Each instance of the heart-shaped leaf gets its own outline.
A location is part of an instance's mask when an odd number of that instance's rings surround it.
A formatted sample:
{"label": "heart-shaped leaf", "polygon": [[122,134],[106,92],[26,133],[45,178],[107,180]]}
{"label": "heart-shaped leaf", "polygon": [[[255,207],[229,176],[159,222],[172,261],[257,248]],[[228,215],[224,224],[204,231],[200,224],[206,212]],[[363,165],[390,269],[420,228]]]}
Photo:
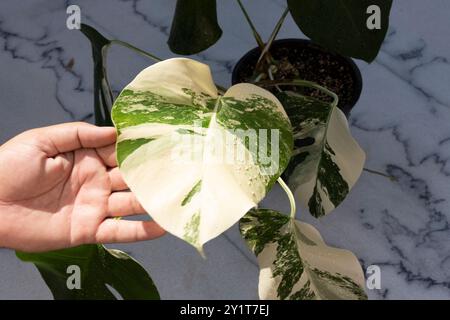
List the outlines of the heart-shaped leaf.
{"label": "heart-shaped leaf", "polygon": [[[19,259],[26,262],[31,262],[35,264],[52,293],[55,299],[103,299],[116,299],[107,286],[108,285],[115,289],[124,299],[159,299],[159,294],[152,280],[144,268],[134,259],[122,251],[111,249],[107,249],[101,245],[84,245],[78,247],[42,253],[33,253],[15,252]],[[68,283],[73,271],[70,267],[79,267],[79,274],[73,273],[73,276],[80,276],[79,282],[80,288],[69,288]]]}
{"label": "heart-shaped leaf", "polygon": [[312,216],[319,217],[329,213],[343,201],[361,174],[365,160],[365,153],[351,136],[345,115],[334,104],[321,101],[292,92],[285,91],[276,95],[283,105],[291,121],[294,132],[294,149],[291,160],[285,174],[289,184],[303,207],[308,208]]}
{"label": "heart-shaped leaf", "polygon": [[179,54],[188,55],[197,53],[207,49],[220,39],[222,32],[217,20],[216,0],[178,0],[172,23],[168,44],[172,52]]}
{"label": "heart-shaped leaf", "polygon": [[290,157],[293,142],[291,125],[282,105],[270,92],[250,84],[239,84],[230,88],[223,96],[219,96],[208,66],[190,59],[176,58],[158,63],[142,71],[122,92],[115,102],[112,113],[113,119],[118,131],[117,154],[120,169],[125,180],[140,202],[158,224],[168,231],[188,242],[200,250],[203,244],[220,234],[235,223],[262,199],[286,167]]}
{"label": "heart-shaped leaf", "polygon": [[[368,62],[373,61],[377,55],[387,32],[389,25],[389,15],[392,4],[392,0],[288,0],[288,6],[294,20],[303,33],[313,41],[331,50],[346,56],[362,59]],[[379,29],[372,27],[372,19],[380,19]],[[372,12],[369,7],[377,5],[381,12]],[[368,28],[367,19],[370,23]],[[373,16],[378,14],[379,17]]]}
{"label": "heart-shaped leaf", "polygon": [[261,299],[299,300],[322,299],[367,299],[364,290],[364,276],[357,258],[349,251],[327,246],[317,230],[311,225],[295,220],[276,211],[265,209],[253,209],[241,219],[240,227],[241,232],[249,247],[257,257],[260,268],[259,283],[259,295]]}

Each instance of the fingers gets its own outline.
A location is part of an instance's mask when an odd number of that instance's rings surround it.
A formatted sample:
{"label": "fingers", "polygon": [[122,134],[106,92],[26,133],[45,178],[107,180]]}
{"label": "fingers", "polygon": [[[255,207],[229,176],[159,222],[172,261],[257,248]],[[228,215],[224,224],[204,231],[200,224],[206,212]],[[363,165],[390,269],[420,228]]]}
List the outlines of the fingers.
{"label": "fingers", "polygon": [[121,173],[120,172],[118,167],[117,167],[108,171],[111,183],[111,190],[114,191],[120,191],[127,190],[128,188],[127,184],[125,182]]}
{"label": "fingers", "polygon": [[113,192],[110,196],[108,200],[108,206],[107,215],[110,217],[126,216],[145,213],[144,209],[138,201],[134,194],[130,192]]}
{"label": "fingers", "polygon": [[80,122],[72,122],[32,130],[30,134],[37,134],[40,140],[45,142],[42,148],[50,158],[58,154],[75,150],[82,148],[99,148],[111,145],[116,141],[116,130],[112,127],[98,127],[91,124]]}
{"label": "fingers", "polygon": [[131,242],[149,240],[160,237],[166,233],[155,221],[133,221],[110,219],[106,219],[99,227],[96,236],[96,243],[110,243]]}
{"label": "fingers", "polygon": [[97,153],[102,160],[105,165],[112,168],[117,166],[116,153],[115,148],[115,144],[110,144],[110,145],[96,149]]}

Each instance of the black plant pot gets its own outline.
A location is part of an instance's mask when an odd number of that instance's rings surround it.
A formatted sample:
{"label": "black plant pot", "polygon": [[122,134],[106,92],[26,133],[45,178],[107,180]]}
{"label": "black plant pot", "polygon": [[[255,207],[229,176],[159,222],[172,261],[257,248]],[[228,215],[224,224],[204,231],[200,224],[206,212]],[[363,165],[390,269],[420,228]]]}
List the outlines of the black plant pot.
{"label": "black plant pot", "polygon": [[[270,52],[277,61],[282,61],[281,66],[288,65],[290,69],[275,75],[275,79],[279,80],[297,78],[314,82],[329,89],[337,94],[340,100],[338,106],[344,113],[348,117],[352,109],[358,100],[362,90],[362,79],[359,69],[351,59],[329,51],[305,39],[281,39],[273,42]],[[238,61],[233,70],[232,75],[232,84],[243,82],[247,82],[252,77],[254,69],[261,52],[259,48],[254,48],[248,52]],[[301,92],[307,94],[314,96],[314,90],[309,89],[305,89]]]}

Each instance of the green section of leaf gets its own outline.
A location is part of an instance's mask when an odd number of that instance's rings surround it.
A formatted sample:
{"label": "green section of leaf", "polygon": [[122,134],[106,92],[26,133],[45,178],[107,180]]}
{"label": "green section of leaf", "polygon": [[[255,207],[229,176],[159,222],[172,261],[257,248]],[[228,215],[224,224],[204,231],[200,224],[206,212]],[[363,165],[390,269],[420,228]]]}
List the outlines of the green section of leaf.
{"label": "green section of leaf", "polygon": [[106,67],[106,57],[108,48],[112,42],[106,38],[91,26],[85,24],[81,24],[81,31],[89,40],[91,44],[94,67],[94,101],[95,123],[100,126],[112,126],[110,111],[112,107],[114,99],[108,81]]}
{"label": "green section of leaf", "polygon": [[129,140],[125,140],[117,143],[116,150],[117,150],[116,155],[117,153],[117,161],[119,165],[120,166],[125,158],[132,153],[141,146],[153,140],[154,139],[140,138],[139,139]]}
{"label": "green section of leaf", "polygon": [[[288,0],[288,6],[294,20],[303,33],[313,41],[331,50],[346,56],[362,59],[368,62],[372,62],[377,55],[388,30],[389,24],[389,15],[392,4],[392,0]],[[372,30],[367,27],[367,21],[371,15],[367,13],[367,8],[372,5],[377,5],[381,11],[381,20],[380,29],[376,29]]]}
{"label": "green section of leaf", "polygon": [[[256,255],[261,269],[260,280],[260,298],[265,299],[288,299],[292,300],[327,299],[367,299],[363,288],[364,277],[360,266],[355,256],[347,251],[326,246],[317,230],[310,225],[294,220],[275,211],[266,209],[252,209],[241,219],[240,229],[243,236],[250,248]],[[276,287],[276,294],[271,288]]]}
{"label": "green section of leaf", "polygon": [[[122,251],[111,249],[107,249],[101,245],[84,245],[79,247],[43,253],[32,253],[16,252],[17,257],[22,261],[34,263],[51,291],[55,299],[116,299],[112,292],[108,289],[107,284],[115,289],[123,299],[160,299],[159,294],[152,280],[145,270],[138,262]],[[67,270],[69,266],[76,266],[80,267],[81,289],[69,289],[67,285],[70,274]]]}
{"label": "green section of leaf", "polygon": [[[278,150],[279,164],[278,175],[268,174],[270,179],[265,190],[269,191],[288,164],[293,144],[292,133],[292,128],[286,121],[286,117],[278,109],[275,103],[269,99],[256,95],[252,95],[245,100],[228,97],[223,97],[221,100],[222,107],[217,114],[217,122],[227,129],[232,130],[237,135],[244,145],[251,153],[254,159],[258,159],[258,164],[263,169],[269,170],[272,164],[270,161],[264,161],[264,158],[270,159],[272,156],[272,150],[275,146],[275,141],[272,141],[272,134],[271,130],[275,130],[279,134],[273,138],[278,139]],[[256,136],[257,139],[251,139],[247,133],[256,132],[264,137]],[[264,145],[270,146],[264,151]],[[264,139],[261,142],[260,138]]]}
{"label": "green section of leaf", "polygon": [[240,224],[242,234],[251,249],[257,257],[270,243],[277,243],[277,247],[276,254],[273,260],[272,271],[273,277],[279,277],[280,279],[277,289],[277,295],[279,299],[284,300],[291,294],[294,286],[299,280],[303,272],[303,264],[296,246],[296,241],[293,233],[285,233],[282,228],[288,226],[291,219],[288,217],[271,210],[263,209],[253,209],[242,218]]}
{"label": "green section of leaf", "polygon": [[[190,123],[197,121],[201,122],[205,119],[204,114],[210,112],[207,106],[213,100],[215,104],[215,99],[212,99],[205,94],[203,100],[198,96],[191,95],[191,101],[178,101],[174,99],[169,99],[160,94],[149,91],[135,91],[128,89],[124,89],[115,102],[112,113],[116,127],[126,127],[149,123],[164,123],[174,125]],[[207,120],[204,125],[208,124]]]}
{"label": "green section of leaf", "polygon": [[[325,271],[314,268],[310,274],[317,280],[315,281],[320,281],[324,283],[323,285],[324,287],[330,284],[335,284],[343,290],[347,291],[352,294],[356,297],[361,300],[367,299],[366,293],[361,286],[357,284],[354,280],[347,276],[342,276],[344,275],[338,273],[334,274],[330,272]],[[331,290],[329,290],[328,295],[330,298],[339,299],[340,297],[335,293]]]}
{"label": "green section of leaf", "polygon": [[[299,196],[302,204],[307,207],[313,216],[318,217],[328,214],[331,210],[339,205],[345,198],[361,173],[365,157],[364,153],[350,134],[345,117],[341,117],[341,111],[328,103],[321,101],[292,92],[286,91],[276,95],[283,105],[292,123],[294,134],[294,150],[284,176]],[[334,139],[332,145],[330,138]]]}
{"label": "green section of leaf", "polygon": [[191,98],[190,104],[196,106],[200,106],[205,107],[211,111],[215,110],[216,102],[217,100],[213,98],[208,94],[203,92],[198,93],[191,89],[187,88],[182,88],[182,91]]}
{"label": "green section of leaf", "polygon": [[178,0],[171,28],[168,44],[172,52],[179,54],[188,55],[194,54],[202,51],[210,47],[220,39],[222,32],[217,20],[216,0]]}
{"label": "green section of leaf", "polygon": [[296,241],[294,233],[285,233],[276,240],[278,246],[275,259],[273,265],[273,277],[280,277],[281,279],[277,289],[277,295],[282,300],[286,299],[291,293],[295,285],[299,280],[304,271],[304,266],[297,249]]}
{"label": "green section of leaf", "polygon": [[[147,123],[161,123],[175,125],[192,124],[197,121],[203,127],[207,128],[212,115],[212,106],[216,104],[217,100],[204,93],[197,94],[184,87],[182,91],[189,95],[191,104],[187,104],[182,101],[177,101],[149,91],[134,91],[126,88],[116,100],[113,115],[115,125],[119,128],[134,126]],[[226,129],[234,131],[249,150],[258,152],[252,154],[256,160],[260,157],[259,138],[255,141],[247,139],[247,130],[267,130],[267,145],[272,146],[272,136],[269,130],[274,129],[278,130],[281,144],[279,164],[280,171],[287,166],[293,141],[291,137],[291,128],[288,124],[284,115],[280,113],[273,101],[260,96],[255,95],[243,100],[227,97],[221,98],[221,109],[217,112],[216,121]],[[180,128],[176,132],[188,134],[205,135],[190,129]],[[265,156],[271,157],[272,148],[267,148]],[[268,189],[275,183],[277,178],[275,175],[271,180]],[[131,152],[120,155],[121,163]],[[262,167],[271,164],[261,162]],[[252,143],[257,145],[253,148],[249,148]]]}
{"label": "green section of leaf", "polygon": [[[257,255],[259,255],[266,245],[279,239],[280,235],[280,230],[282,226],[289,222],[289,217],[277,214],[270,210],[260,210],[256,213],[253,209],[240,220],[240,226],[246,241],[252,251]],[[250,225],[250,229],[246,227]]]}
{"label": "green section of leaf", "polygon": [[200,179],[186,196],[183,200],[181,205],[184,206],[189,203],[194,196],[201,190],[201,181]]}
{"label": "green section of leaf", "polygon": [[311,212],[317,217],[322,216],[326,214],[325,210],[322,205],[322,196],[319,190],[326,190],[327,194],[326,195],[333,204],[337,206],[344,200],[349,191],[349,186],[340,173],[340,169],[337,164],[333,160],[331,156],[335,154],[327,142],[325,143],[325,147],[320,158],[318,168],[317,179],[313,194],[308,203]]}
{"label": "green section of leaf", "polygon": [[199,244],[199,229],[201,216],[199,211],[191,217],[191,219],[186,225],[184,229],[184,234],[183,239],[197,247]]}

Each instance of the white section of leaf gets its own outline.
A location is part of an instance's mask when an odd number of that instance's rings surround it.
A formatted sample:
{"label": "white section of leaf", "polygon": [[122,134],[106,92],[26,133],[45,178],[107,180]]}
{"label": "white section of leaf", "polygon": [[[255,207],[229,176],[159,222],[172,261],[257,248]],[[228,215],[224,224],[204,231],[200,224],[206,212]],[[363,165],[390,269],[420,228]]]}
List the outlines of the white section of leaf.
{"label": "white section of leaf", "polygon": [[209,95],[213,98],[216,98],[218,94],[217,89],[214,83],[209,66],[194,60],[185,58],[172,58],[152,65],[141,71],[131,83],[125,88],[135,91],[152,91],[164,96],[174,102],[186,103],[190,101],[190,97],[183,92],[182,88],[188,88],[197,93],[205,93]]}

